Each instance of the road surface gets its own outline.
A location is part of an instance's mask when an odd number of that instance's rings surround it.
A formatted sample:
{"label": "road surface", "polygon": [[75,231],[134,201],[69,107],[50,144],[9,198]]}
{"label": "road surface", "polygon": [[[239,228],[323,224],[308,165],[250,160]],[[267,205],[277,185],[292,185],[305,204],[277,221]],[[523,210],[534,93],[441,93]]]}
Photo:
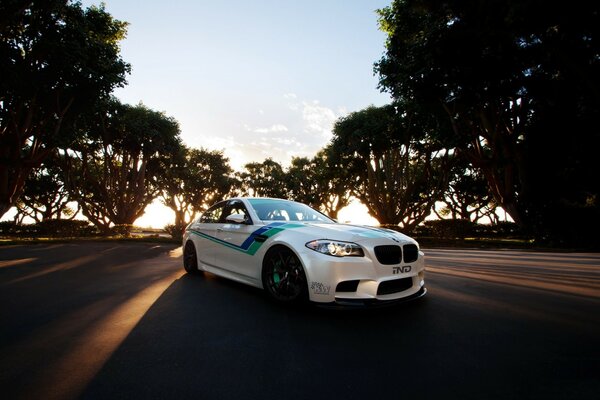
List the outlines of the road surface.
{"label": "road surface", "polygon": [[3,399],[111,399],[115,398],[266,399],[380,398],[543,399],[597,399],[600,387],[600,254],[546,253],[512,251],[426,250],[428,295],[422,300],[384,309],[339,311],[314,308],[289,308],[272,303],[258,290],[212,276],[188,276],[181,267],[181,249],[166,244],[90,243],[0,247],[0,392]]}

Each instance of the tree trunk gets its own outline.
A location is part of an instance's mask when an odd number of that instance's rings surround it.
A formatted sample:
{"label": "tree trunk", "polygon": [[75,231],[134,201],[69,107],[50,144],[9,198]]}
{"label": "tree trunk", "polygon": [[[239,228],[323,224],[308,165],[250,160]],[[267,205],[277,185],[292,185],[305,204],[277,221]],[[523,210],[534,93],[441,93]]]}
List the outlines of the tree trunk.
{"label": "tree trunk", "polygon": [[186,225],[185,216],[185,211],[183,210],[174,210],[175,212],[175,225],[178,227],[183,227]]}

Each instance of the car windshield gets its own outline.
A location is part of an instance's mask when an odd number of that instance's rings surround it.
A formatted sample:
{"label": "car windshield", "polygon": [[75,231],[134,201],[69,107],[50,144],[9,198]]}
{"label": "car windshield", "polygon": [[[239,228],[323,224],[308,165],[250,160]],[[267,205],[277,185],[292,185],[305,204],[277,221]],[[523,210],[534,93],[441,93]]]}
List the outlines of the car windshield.
{"label": "car windshield", "polygon": [[248,201],[254,209],[259,218],[264,221],[292,221],[307,222],[331,224],[336,222],[335,221],[306,205],[290,201],[273,199],[249,199]]}

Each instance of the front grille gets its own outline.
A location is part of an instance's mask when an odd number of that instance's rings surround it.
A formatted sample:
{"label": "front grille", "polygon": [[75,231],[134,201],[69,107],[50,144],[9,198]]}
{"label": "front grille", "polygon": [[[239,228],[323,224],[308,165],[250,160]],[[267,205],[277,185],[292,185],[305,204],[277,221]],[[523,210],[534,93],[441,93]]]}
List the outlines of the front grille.
{"label": "front grille", "polygon": [[379,246],[375,246],[374,251],[377,259],[381,264],[386,265],[391,265],[400,264],[402,259],[402,250],[400,246],[394,245],[383,245]]}
{"label": "front grille", "polygon": [[358,280],[351,280],[347,281],[339,282],[336,288],[336,292],[356,292],[358,285],[360,281]]}
{"label": "front grille", "polygon": [[416,245],[412,244],[406,244],[408,245],[404,245],[404,262],[407,263],[413,262],[417,260],[418,258],[418,248]]}
{"label": "front grille", "polygon": [[396,293],[401,292],[408,289],[412,287],[412,277],[407,277],[409,278],[405,278],[381,282],[378,287],[377,295],[384,295]]}

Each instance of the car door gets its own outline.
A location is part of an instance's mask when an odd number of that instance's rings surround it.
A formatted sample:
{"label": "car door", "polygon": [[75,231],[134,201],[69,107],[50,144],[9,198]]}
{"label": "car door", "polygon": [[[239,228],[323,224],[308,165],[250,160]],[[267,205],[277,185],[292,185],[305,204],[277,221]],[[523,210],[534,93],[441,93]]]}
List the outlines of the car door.
{"label": "car door", "polygon": [[[217,251],[216,258],[217,256],[216,264],[220,267],[236,274],[255,279],[257,279],[259,272],[256,271],[255,263],[249,247],[254,242],[252,234],[258,227],[254,225],[250,216],[245,206],[241,200],[234,199],[229,201],[221,217],[221,223],[217,232],[217,236],[223,245]],[[227,216],[236,215],[244,215],[244,223],[237,223],[227,220]]]}
{"label": "car door", "polygon": [[216,262],[216,254],[220,247],[222,247],[217,236],[218,230],[222,225],[220,221],[227,202],[222,202],[216,204],[203,213],[201,217],[195,222],[189,228],[192,235],[194,235],[194,242],[196,246],[197,254],[199,263],[209,266],[215,266]]}

